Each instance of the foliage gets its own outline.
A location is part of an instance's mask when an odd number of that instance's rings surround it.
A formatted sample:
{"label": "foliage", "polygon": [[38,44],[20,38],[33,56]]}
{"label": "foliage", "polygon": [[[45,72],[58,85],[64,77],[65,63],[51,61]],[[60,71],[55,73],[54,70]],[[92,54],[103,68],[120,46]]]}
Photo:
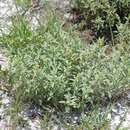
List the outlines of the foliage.
{"label": "foliage", "polygon": [[29,7],[31,4],[31,0],[15,0],[16,7],[17,6],[21,6],[19,7],[25,8]]}
{"label": "foliage", "polygon": [[[124,24],[129,19],[130,13],[130,1],[128,0],[72,0],[73,4],[74,2],[75,8],[76,8],[80,10],[84,16],[84,18],[82,21],[84,21],[84,24],[85,26],[89,26],[92,30],[96,30],[97,33],[94,35],[97,35],[97,37],[103,37],[103,35],[106,39],[107,40],[113,40],[113,35],[117,33],[113,32],[117,30],[117,26],[120,23]],[[109,37],[110,34],[110,39],[108,39]]]}
{"label": "foliage", "polygon": [[117,29],[118,33],[116,38],[118,43],[123,43],[129,45],[130,43],[130,27],[128,22],[124,23],[126,24],[122,24],[120,23],[118,27],[117,25]]}
{"label": "foliage", "polygon": [[[83,108],[86,103],[93,103],[93,101],[100,101],[102,97],[107,97],[111,98],[115,92],[121,91],[128,87],[129,77],[130,75],[129,70],[130,60],[129,56],[123,55],[118,51],[113,52],[113,54],[109,56],[105,54],[106,47],[101,48],[96,44],[91,46],[85,47],[79,38],[74,36],[71,30],[67,32],[62,29],[58,20],[56,16],[52,16],[47,26],[42,26],[34,31],[30,30],[27,23],[23,20],[16,21],[12,28],[10,34],[3,36],[3,40],[8,48],[8,52],[10,60],[9,76],[11,80],[10,81],[16,88],[18,93],[19,89],[24,99],[35,102],[40,105],[45,104],[57,107],[58,106],[64,106],[67,108]],[[104,42],[100,40],[96,42]]]}
{"label": "foliage", "polygon": [[[8,111],[13,119],[12,123],[14,127],[18,124],[23,123],[17,114],[22,110],[23,101],[31,101],[39,105],[43,106],[47,105],[60,108],[66,108],[66,110],[82,109],[89,104],[92,108],[83,119],[80,125],[76,126],[70,126],[70,129],[108,129],[109,125],[106,113],[101,112],[100,108],[100,104],[103,100],[103,103],[107,101],[117,94],[122,92],[126,89],[129,89],[130,77],[130,57],[129,55],[130,49],[129,45],[130,41],[129,6],[129,0],[113,0],[115,1],[107,0],[73,0],[75,3],[75,7],[80,9],[84,16],[83,23],[90,22],[92,26],[91,29],[96,29],[99,33],[103,33],[104,30],[111,31],[111,36],[115,33],[117,38],[113,40],[117,43],[123,43],[123,45],[114,47],[108,46],[103,47],[105,40],[102,36],[103,34],[97,39],[96,44],[85,46],[75,33],[74,35],[72,30],[63,30],[62,25],[57,17],[53,14],[46,18],[48,23],[32,31],[27,22],[24,18],[20,16],[12,17],[12,26],[9,34],[0,37],[0,43],[4,43],[7,48],[7,54],[9,58],[9,69],[6,71],[0,70],[0,85],[3,86],[3,83],[7,82],[7,78],[13,89],[15,99]],[[21,0],[16,0],[16,4],[22,8],[30,7],[31,1]],[[50,114],[48,117],[44,116],[45,120],[43,124],[47,129],[47,124],[50,119]]]}

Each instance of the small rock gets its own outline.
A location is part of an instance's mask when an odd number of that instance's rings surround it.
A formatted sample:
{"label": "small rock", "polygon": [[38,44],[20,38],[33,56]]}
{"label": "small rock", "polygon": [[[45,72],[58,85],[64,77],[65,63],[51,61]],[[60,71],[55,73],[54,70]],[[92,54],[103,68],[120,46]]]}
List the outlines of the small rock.
{"label": "small rock", "polygon": [[0,98],[4,93],[4,92],[0,90]]}
{"label": "small rock", "polygon": [[64,18],[68,20],[70,18],[71,14],[70,13],[66,13],[65,15],[64,13]]}
{"label": "small rock", "polygon": [[7,96],[6,98],[2,99],[1,103],[6,107],[8,107],[10,105],[11,101]]}
{"label": "small rock", "polygon": [[111,120],[111,117],[112,119],[110,112],[107,117],[107,120]]}
{"label": "small rock", "polygon": [[28,120],[29,128],[32,130],[41,130],[41,128],[39,120],[31,121],[33,120]]}
{"label": "small rock", "polygon": [[0,119],[4,119],[5,114],[5,110],[2,106],[0,109]]}
{"label": "small rock", "polygon": [[79,123],[80,121],[80,117],[76,116],[74,116],[73,119],[72,123],[75,124]]}
{"label": "small rock", "polygon": [[35,106],[30,106],[32,107],[26,106],[28,107],[23,110],[25,111],[22,111],[22,115],[24,115],[24,117],[29,117],[27,118],[33,119],[37,117],[38,115],[38,117],[42,116],[42,112],[43,113],[41,109]]}
{"label": "small rock", "polygon": [[130,126],[129,122],[126,121],[122,122],[122,123],[121,127],[124,128],[130,127],[129,124]]}
{"label": "small rock", "polygon": [[7,129],[7,124],[6,120],[0,120],[0,126],[1,130],[7,130],[8,128]]}
{"label": "small rock", "polygon": [[3,93],[1,96],[1,98],[5,98],[9,96],[7,96],[8,94],[7,93]]}
{"label": "small rock", "polygon": [[112,109],[112,113],[116,115],[120,115],[124,114],[125,110],[124,109],[121,105],[122,104],[117,103],[119,104],[116,104],[114,109]]}
{"label": "small rock", "polygon": [[56,125],[50,130],[63,130],[65,129],[61,127],[57,125]]}

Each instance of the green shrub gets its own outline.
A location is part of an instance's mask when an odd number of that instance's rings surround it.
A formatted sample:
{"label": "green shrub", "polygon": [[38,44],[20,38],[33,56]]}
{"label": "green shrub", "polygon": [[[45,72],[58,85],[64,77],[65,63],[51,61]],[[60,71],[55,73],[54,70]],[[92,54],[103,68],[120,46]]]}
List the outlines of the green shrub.
{"label": "green shrub", "polygon": [[128,22],[124,23],[126,24],[119,24],[118,28],[117,26],[117,31],[118,33],[116,38],[116,42],[121,43],[123,43],[129,46],[130,42],[130,27]]}
{"label": "green shrub", "polygon": [[[127,88],[128,88],[129,77],[130,75],[129,67],[130,63],[130,59],[127,55],[123,55],[119,52],[115,50],[112,55],[108,56],[105,53],[106,47],[101,48],[95,44],[91,46],[86,47],[82,44],[81,40],[77,37],[70,31],[67,32],[62,29],[58,21],[54,15],[49,22],[49,24],[38,29],[33,32],[29,29],[27,24],[24,23],[24,20],[19,20],[17,26],[16,22],[9,34],[2,37],[8,48],[8,53],[10,60],[10,66],[9,70],[10,82],[16,87],[15,89],[22,91],[22,95],[26,100],[33,101],[39,104],[45,104],[55,106],[64,106],[70,108],[81,108],[87,103],[93,103],[93,101],[100,101],[102,97],[106,96],[111,98],[114,94]],[[100,40],[96,42],[104,42]]]}
{"label": "green shrub", "polygon": [[78,9],[82,13],[79,15],[81,15],[85,16],[81,18],[84,18],[79,22],[84,23],[83,26],[83,27],[86,26],[91,29],[94,30],[95,35],[98,37],[105,37],[105,38],[107,41],[112,40],[114,40],[114,36],[112,35],[116,34],[118,34],[113,31],[117,31],[117,26],[120,23],[125,24],[128,19],[128,18],[130,15],[130,1],[128,0],[72,0],[73,4],[74,2],[74,7]]}

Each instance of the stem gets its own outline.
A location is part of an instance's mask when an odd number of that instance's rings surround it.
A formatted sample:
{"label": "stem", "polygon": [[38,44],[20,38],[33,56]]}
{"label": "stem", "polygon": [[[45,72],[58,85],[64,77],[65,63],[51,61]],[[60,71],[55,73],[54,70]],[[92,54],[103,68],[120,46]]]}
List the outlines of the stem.
{"label": "stem", "polygon": [[110,26],[110,21],[109,21],[110,33],[111,33],[112,45],[115,45],[114,40],[114,38],[111,25]]}

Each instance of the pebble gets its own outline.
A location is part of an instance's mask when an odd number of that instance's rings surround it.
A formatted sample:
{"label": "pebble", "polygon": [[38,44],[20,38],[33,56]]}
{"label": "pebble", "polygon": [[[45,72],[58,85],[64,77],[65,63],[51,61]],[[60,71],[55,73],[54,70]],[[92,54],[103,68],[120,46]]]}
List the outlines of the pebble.
{"label": "pebble", "polygon": [[5,71],[7,70],[8,66],[7,58],[2,54],[1,55],[2,52],[0,50],[0,70]]}
{"label": "pebble", "polygon": [[7,124],[6,120],[1,120],[0,122],[0,126],[1,130],[7,130],[8,128],[7,129]]}
{"label": "pebble", "polygon": [[51,129],[54,130],[65,130],[65,129],[57,125],[56,125]]}
{"label": "pebble", "polygon": [[6,107],[10,107],[9,106],[11,103],[11,99],[10,101],[9,97],[5,97],[7,98],[3,98],[1,101],[2,105]]}
{"label": "pebble", "polygon": [[0,119],[4,119],[5,113],[4,111],[6,111],[2,108],[0,108]]}
{"label": "pebble", "polygon": [[33,119],[37,117],[41,117],[43,113],[43,112],[40,107],[38,107],[34,105],[25,104],[24,106],[26,107],[24,109],[21,113],[22,116],[23,114],[24,118],[26,118]]}
{"label": "pebble", "polygon": [[124,114],[124,110],[122,106],[121,105],[119,106],[115,106],[117,107],[112,109],[112,113],[116,115],[123,115]]}
{"label": "pebble", "polygon": [[32,130],[41,130],[40,124],[39,120],[31,121],[33,120],[28,120],[28,123],[30,127],[28,127]]}
{"label": "pebble", "polygon": [[[118,103],[118,104],[115,105],[111,112],[111,113],[108,114],[108,118],[110,122],[110,126],[111,130],[116,130],[118,126],[119,124],[120,126],[120,128],[123,129],[128,129],[129,130],[130,128],[130,107],[129,109],[126,105],[124,108],[123,104]],[[126,101],[127,103],[127,100]]]}
{"label": "pebble", "polygon": [[5,93],[4,92],[0,90],[0,97],[3,97],[1,96]]}

